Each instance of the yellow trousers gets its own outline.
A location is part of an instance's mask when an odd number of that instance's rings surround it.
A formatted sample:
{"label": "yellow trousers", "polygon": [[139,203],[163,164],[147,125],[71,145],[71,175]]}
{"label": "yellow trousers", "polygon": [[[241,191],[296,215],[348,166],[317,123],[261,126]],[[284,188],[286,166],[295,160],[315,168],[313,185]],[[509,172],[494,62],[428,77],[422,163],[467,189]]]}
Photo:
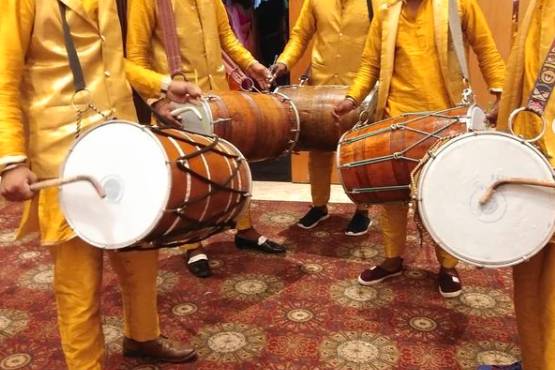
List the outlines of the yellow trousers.
{"label": "yellow trousers", "polygon": [[[235,226],[237,230],[246,230],[252,228],[252,221],[250,212],[250,208],[248,205],[243,212],[239,216],[237,220],[236,226]],[[191,251],[202,247],[201,241],[196,243],[192,243],[183,245],[180,248],[182,252]]]}
{"label": "yellow trousers", "polygon": [[[58,313],[58,322],[62,345],[67,365],[70,370],[96,370],[102,368],[104,349],[104,340],[101,324],[100,302],[103,267],[103,251],[87,244],[79,239],[74,239],[50,248],[54,265],[54,290]],[[146,341],[158,338],[160,334],[157,310],[157,297],[156,280],[158,268],[158,251],[117,252],[107,252],[120,283],[123,304],[124,324],[124,335],[138,341]]]}
{"label": "yellow trousers", "polygon": [[327,152],[311,151],[309,154],[309,159],[308,164],[311,190],[312,202],[314,207],[320,207],[328,204],[330,197],[331,178],[335,157],[335,152]]}
{"label": "yellow trousers", "polygon": [[[406,244],[408,217],[408,203],[392,203],[383,205],[380,221],[384,242],[385,257],[389,258],[401,256],[404,252]],[[454,268],[459,261],[437,245],[436,244],[435,250],[437,258],[441,266],[445,268]]]}
{"label": "yellow trousers", "polygon": [[524,369],[529,370],[555,370],[555,244],[550,243],[538,254],[528,262],[517,265],[513,269],[514,291],[515,309]]}

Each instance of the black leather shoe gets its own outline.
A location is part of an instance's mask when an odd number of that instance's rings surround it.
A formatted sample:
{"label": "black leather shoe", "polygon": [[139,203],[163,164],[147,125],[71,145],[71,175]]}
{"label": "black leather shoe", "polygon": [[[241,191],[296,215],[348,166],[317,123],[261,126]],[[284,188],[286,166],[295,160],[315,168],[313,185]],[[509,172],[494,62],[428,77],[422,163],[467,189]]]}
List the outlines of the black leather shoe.
{"label": "black leather shoe", "polygon": [[190,259],[187,254],[186,258],[186,264],[189,271],[195,276],[201,278],[205,278],[211,276],[212,272],[207,258],[198,259],[194,262],[190,262],[189,263]]}
{"label": "black leather shoe", "polygon": [[242,237],[236,234],[235,238],[235,242],[236,246],[240,249],[252,249],[261,251],[267,253],[282,253],[286,252],[286,248],[282,245],[270,240],[264,236],[260,236],[258,240],[250,240]]}

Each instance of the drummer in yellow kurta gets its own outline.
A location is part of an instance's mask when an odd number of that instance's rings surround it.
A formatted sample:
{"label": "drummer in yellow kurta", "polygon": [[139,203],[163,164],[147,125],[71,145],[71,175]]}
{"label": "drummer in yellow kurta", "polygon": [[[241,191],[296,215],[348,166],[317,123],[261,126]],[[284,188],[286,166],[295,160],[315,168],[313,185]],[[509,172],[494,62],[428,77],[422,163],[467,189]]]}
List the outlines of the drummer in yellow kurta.
{"label": "drummer in yellow kurta", "polygon": [[[522,354],[523,370],[555,370],[555,246],[552,241],[539,253],[528,262],[517,265],[513,269],[515,310]],[[510,113],[517,108],[525,106],[543,63],[555,37],[555,0],[531,0],[527,13],[522,22],[509,60],[507,78],[500,106],[498,130],[507,130],[507,124]],[[542,151],[555,167],[555,136],[551,124],[555,118],[555,94],[552,94],[545,110],[544,117],[548,125],[545,136],[540,140],[539,145]],[[520,114],[515,120],[515,129],[517,133],[529,138],[534,137],[541,131],[541,123],[529,114]]]}
{"label": "drummer in yellow kurta", "polygon": [[[103,252],[77,238],[65,221],[59,207],[57,189],[53,188],[34,193],[28,185],[38,179],[56,177],[77,131],[76,112],[71,103],[74,91],[73,80],[64,43],[59,3],[55,0],[5,0],[0,15],[0,194],[13,202],[26,200],[20,235],[33,231],[39,232],[41,244],[48,247],[52,255],[54,266],[54,290],[58,312],[58,321],[62,345],[67,365],[70,370],[89,370],[102,368],[104,348],[100,309],[100,295],[102,283]],[[115,2],[110,0],[92,0],[70,1],[63,0],[63,4],[91,97],[91,101],[107,117],[115,116],[132,121],[136,119],[130,88],[125,78],[122,42]],[[124,318],[124,356],[147,356],[161,361],[181,362],[193,359],[194,350],[160,336],[156,302],[157,251],[141,252],[107,253],[121,284]],[[160,91],[160,77],[148,71],[132,68],[131,73],[140,73],[143,81],[140,87],[145,91]],[[104,121],[104,117],[92,111],[86,111],[81,122],[81,130]]]}
{"label": "drummer in yellow kurta", "polygon": [[[203,1],[187,0],[174,0],[173,5],[180,53],[183,64],[182,69],[188,81],[196,82],[202,90],[229,90],[222,58],[222,51],[226,52],[247,74],[261,84],[263,88],[268,87],[269,71],[252,56],[239,42],[231,29],[225,8],[221,0],[207,0]],[[163,44],[162,30],[157,21],[157,8],[155,0],[133,0],[128,19],[129,26],[127,40],[128,60],[134,64],[167,75],[169,71],[166,54]],[[269,253],[284,253],[286,248],[260,235],[252,226],[248,211],[240,219],[237,225],[238,232],[235,238],[235,244],[240,248],[250,248]],[[211,275],[207,256],[202,251],[199,244],[185,246],[188,250],[188,269],[197,276],[204,277]],[[167,112],[168,110],[161,101],[160,105],[154,105],[155,109]],[[145,96],[145,98],[155,98],[158,96]]]}
{"label": "drummer in yellow kurta", "polygon": [[[358,69],[370,23],[371,16],[377,10],[378,0],[304,0],[301,12],[284,50],[272,68],[273,74],[277,77],[286,73],[298,62],[305,51],[309,48],[310,42],[314,40],[312,51],[309,85],[351,85]],[[330,197],[331,176],[335,156],[333,152],[311,151],[309,155],[309,171],[312,200],[312,208],[298,222],[297,226],[310,230],[329,217],[327,207]],[[345,232],[348,236],[357,236],[366,234],[371,224],[366,207],[358,207]],[[369,4],[376,9],[368,9]]]}
{"label": "drummer in yellow kurta", "polygon": [[[345,100],[336,107],[336,115],[346,114],[360,103],[378,79],[380,81],[375,119],[377,120],[410,112],[437,111],[455,106],[461,101],[463,86],[460,68],[452,50],[448,45],[448,0],[409,0],[405,1],[383,0],[381,10],[371,25],[360,68]],[[477,55],[482,73],[492,93],[499,96],[504,82],[505,66],[498,52],[484,16],[476,0],[458,0],[459,10],[465,40]],[[402,273],[403,267],[401,256],[406,244],[408,204],[384,204],[381,223],[383,234],[386,260],[380,265],[364,271],[359,277],[359,282],[364,285],[375,284]],[[441,267],[438,279],[440,293],[446,297],[455,297],[461,294],[462,284],[455,268],[458,261],[441,249],[435,248]]]}

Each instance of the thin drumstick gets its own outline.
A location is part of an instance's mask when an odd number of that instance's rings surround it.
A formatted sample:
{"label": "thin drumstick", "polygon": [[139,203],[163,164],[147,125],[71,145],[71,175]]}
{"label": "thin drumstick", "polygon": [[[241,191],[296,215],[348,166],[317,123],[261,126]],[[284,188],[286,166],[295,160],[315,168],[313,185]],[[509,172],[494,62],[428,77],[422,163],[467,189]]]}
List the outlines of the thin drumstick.
{"label": "thin drumstick", "polygon": [[94,189],[100,198],[105,198],[106,194],[101,184],[94,178],[90,176],[84,175],[75,176],[62,179],[63,178],[58,178],[50,179],[34,183],[29,186],[32,191],[37,191],[45,188],[62,186],[68,184],[79,182],[88,182]]}
{"label": "thin drumstick", "polygon": [[555,182],[551,182],[542,180],[531,179],[521,178],[509,178],[507,179],[502,179],[495,182],[489,187],[479,201],[480,205],[484,205],[489,202],[492,197],[494,192],[500,187],[506,185],[525,185],[555,188]]}

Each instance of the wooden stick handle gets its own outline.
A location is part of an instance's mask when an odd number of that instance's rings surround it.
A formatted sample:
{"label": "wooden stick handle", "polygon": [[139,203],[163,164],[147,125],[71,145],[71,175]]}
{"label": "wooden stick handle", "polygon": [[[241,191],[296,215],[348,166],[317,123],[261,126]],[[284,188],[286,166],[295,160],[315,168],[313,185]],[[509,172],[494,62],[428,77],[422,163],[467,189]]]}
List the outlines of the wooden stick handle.
{"label": "wooden stick handle", "polygon": [[106,194],[101,184],[94,178],[90,176],[84,175],[79,175],[63,179],[61,178],[50,179],[34,183],[29,186],[32,191],[37,191],[45,188],[62,186],[68,184],[79,182],[87,182],[91,184],[100,198],[106,198]]}
{"label": "wooden stick handle", "polygon": [[480,205],[485,205],[492,197],[494,192],[501,186],[512,184],[521,185],[525,185],[555,188],[555,182],[551,182],[549,181],[532,179],[520,178],[509,178],[507,179],[502,179],[495,182],[486,190],[485,194],[481,197],[480,201]]}

